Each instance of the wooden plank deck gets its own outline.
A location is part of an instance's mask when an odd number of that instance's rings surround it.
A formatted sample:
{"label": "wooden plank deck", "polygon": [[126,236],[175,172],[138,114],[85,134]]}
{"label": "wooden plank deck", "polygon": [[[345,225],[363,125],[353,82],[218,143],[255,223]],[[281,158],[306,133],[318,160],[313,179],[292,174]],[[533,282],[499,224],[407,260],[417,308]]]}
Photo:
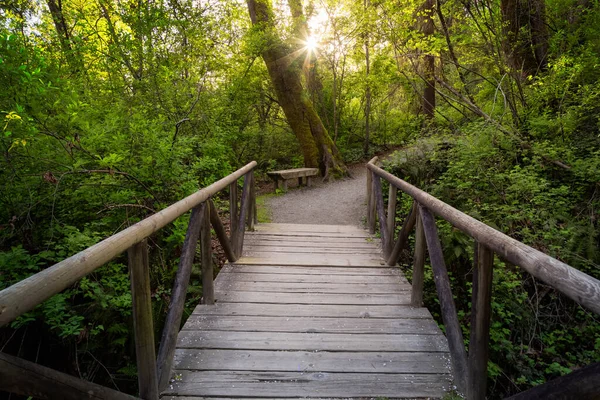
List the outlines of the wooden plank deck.
{"label": "wooden plank deck", "polygon": [[265,399],[316,398],[357,399],[440,398],[452,387],[447,342],[427,309],[410,307],[410,286],[398,269],[387,267],[381,258],[379,241],[358,227],[319,225],[263,224],[246,234],[243,256],[237,263],[223,267],[215,282],[217,304],[213,306],[198,305],[179,334],[171,383],[163,393],[163,399],[178,400],[261,398]]}

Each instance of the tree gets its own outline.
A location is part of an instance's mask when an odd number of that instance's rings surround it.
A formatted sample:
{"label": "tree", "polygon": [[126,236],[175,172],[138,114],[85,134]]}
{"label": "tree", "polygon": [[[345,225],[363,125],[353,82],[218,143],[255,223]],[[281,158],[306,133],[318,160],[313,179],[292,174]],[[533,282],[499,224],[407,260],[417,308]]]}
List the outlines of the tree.
{"label": "tree", "polygon": [[535,75],[539,70],[543,70],[547,67],[548,39],[548,31],[546,23],[546,8],[544,0],[501,0],[501,12],[504,23],[504,37],[503,46],[509,65],[514,69],[528,75]]}
{"label": "tree", "polygon": [[[435,59],[433,55],[429,53],[424,56],[424,71],[425,87],[423,93],[423,111],[427,120],[433,120],[435,112],[435,102],[436,98],[435,91]],[[434,32],[434,24],[433,20],[434,10],[434,0],[425,0],[423,5],[421,19],[420,17],[421,31],[427,40]]]}
{"label": "tree", "polygon": [[[292,130],[298,139],[306,167],[319,167],[323,176],[327,177],[332,172],[339,174],[347,174],[347,169],[336,146],[331,139],[302,84],[301,77],[301,67],[296,57],[301,50],[292,51],[293,47],[283,41],[277,32],[273,13],[269,0],[248,0],[247,4],[252,24],[262,36],[264,43],[262,54],[280,105]],[[297,18],[304,18],[296,6],[291,8]]]}
{"label": "tree", "polygon": [[[370,61],[369,46],[370,48],[369,39],[369,33],[367,28],[364,33],[365,62],[365,77],[366,81],[365,96],[365,136],[363,148],[363,154],[365,158],[368,156],[370,136],[370,128],[371,106],[371,86],[369,81],[370,77]],[[370,0],[364,0],[364,7],[365,15],[368,15],[368,9],[370,5]]]}

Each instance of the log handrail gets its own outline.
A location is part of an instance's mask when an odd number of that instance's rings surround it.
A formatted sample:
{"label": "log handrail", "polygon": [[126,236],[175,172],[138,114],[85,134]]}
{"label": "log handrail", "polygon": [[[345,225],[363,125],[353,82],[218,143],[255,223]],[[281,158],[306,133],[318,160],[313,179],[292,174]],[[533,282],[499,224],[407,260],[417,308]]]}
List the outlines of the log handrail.
{"label": "log handrail", "polygon": [[[421,306],[422,300],[424,255],[427,248],[434,275],[434,279],[450,345],[450,354],[457,387],[470,400],[485,400],[487,373],[493,265],[494,254],[523,269],[581,305],[600,315],[600,281],[556,259],[518,241],[483,223],[382,169],[377,164],[379,158],[375,157],[367,163],[367,221],[370,232],[374,233],[378,218],[384,253],[389,266],[397,264],[401,250],[406,247],[409,234],[416,224],[417,232],[413,274],[412,306]],[[449,283],[433,213],[476,240],[471,313],[471,337],[468,355],[466,354]],[[388,204],[388,216],[385,215],[380,180],[384,179],[392,186],[413,197],[413,207],[406,219],[395,243],[393,232],[389,225],[395,215],[395,197]],[[391,197],[397,193],[390,189]]]}
{"label": "log handrail", "polygon": [[252,170],[258,164],[254,161],[224,178],[122,231],[52,266],[1,291],[0,292],[0,327],[5,325],[50,297],[60,292],[82,278],[126,251],[130,247],[148,237],[193,208],[206,200]]}
{"label": "log handrail", "polygon": [[451,224],[511,263],[521,267],[531,274],[559,291],[573,300],[600,315],[600,281],[544,253],[514,239],[466,214],[395,176],[372,164],[368,164],[369,170],[411,196],[414,200]]}
{"label": "log handrail", "polygon": [[[210,229],[212,225],[229,261],[234,262],[242,253],[245,228],[253,229],[256,216],[256,204],[253,171],[257,164],[254,160],[231,174],[112,236],[36,274],[0,291],[0,328],[113,259],[127,251],[129,255],[136,349],[136,357],[138,362],[140,397],[145,400],[158,400],[159,393],[168,383],[177,337],[181,321],[196,246],[200,241],[202,261],[203,304],[214,304],[214,292]],[[157,360],[155,354],[154,332],[150,300],[147,238],[193,208],[177,272]],[[211,197],[228,187],[230,192],[231,238],[227,237]],[[11,365],[11,356],[0,354],[0,389],[16,390],[9,378],[14,369]],[[82,388],[89,388],[89,393],[96,393],[98,398],[117,398],[109,394],[115,391],[97,392],[100,386],[72,377],[57,372],[56,379],[69,380]],[[38,395],[46,387],[47,398],[61,398],[49,383],[35,388],[35,393],[25,386],[18,388],[20,394]],[[237,193],[238,180],[244,176],[244,188],[241,203],[238,210]],[[35,372],[49,369],[24,361],[20,366]]]}

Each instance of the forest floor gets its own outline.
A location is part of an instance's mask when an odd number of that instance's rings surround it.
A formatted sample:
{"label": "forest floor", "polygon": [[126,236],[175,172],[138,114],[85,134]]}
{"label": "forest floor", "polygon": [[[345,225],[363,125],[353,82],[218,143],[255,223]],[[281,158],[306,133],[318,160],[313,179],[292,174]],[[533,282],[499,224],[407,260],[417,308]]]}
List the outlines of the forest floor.
{"label": "forest floor", "polygon": [[365,221],[366,203],[366,167],[364,163],[348,166],[352,177],[323,183],[320,178],[313,179],[313,186],[292,188],[283,195],[266,198],[265,206],[269,208],[272,222],[278,223],[322,224],[363,226]]}

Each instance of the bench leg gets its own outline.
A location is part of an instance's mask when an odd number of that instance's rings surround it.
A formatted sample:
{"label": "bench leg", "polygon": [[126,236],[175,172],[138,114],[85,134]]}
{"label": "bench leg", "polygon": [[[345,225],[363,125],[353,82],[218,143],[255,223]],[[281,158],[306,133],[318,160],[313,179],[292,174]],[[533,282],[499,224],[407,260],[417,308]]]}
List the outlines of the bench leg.
{"label": "bench leg", "polygon": [[306,179],[306,186],[309,187],[312,185],[312,177],[308,176],[304,179]]}
{"label": "bench leg", "polygon": [[283,191],[287,191],[288,189],[287,180],[283,179],[282,182],[282,187]]}

